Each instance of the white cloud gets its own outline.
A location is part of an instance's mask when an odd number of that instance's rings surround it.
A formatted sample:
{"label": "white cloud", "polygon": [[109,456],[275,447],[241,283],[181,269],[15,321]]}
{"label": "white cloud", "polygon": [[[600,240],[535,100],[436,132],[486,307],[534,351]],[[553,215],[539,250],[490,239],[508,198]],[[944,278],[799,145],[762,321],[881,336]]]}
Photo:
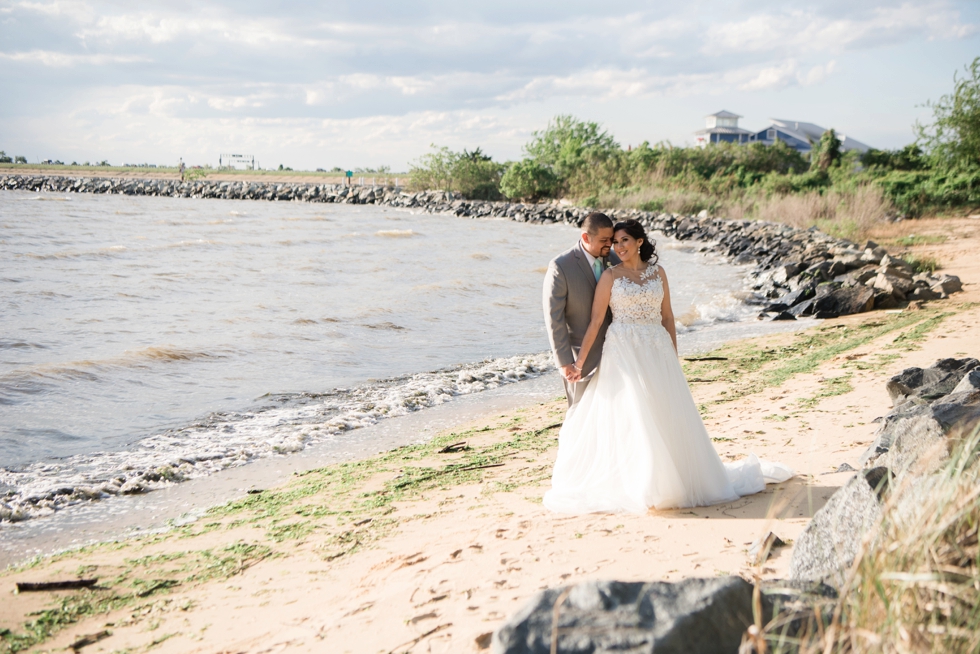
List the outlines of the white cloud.
{"label": "white cloud", "polygon": [[891,43],[917,36],[931,39],[966,38],[977,33],[978,25],[963,22],[960,13],[950,8],[948,1],[922,3],[904,3],[898,6],[875,7],[858,17],[838,18],[823,15],[814,10],[756,14],[737,22],[716,24],[709,27],[702,52],[708,55],[718,55],[726,53],[775,53],[790,50],[801,52],[837,52],[850,48],[876,43]]}
{"label": "white cloud", "polygon": [[113,64],[127,64],[151,61],[146,56],[132,55],[88,54],[66,53],[47,50],[30,50],[32,51],[6,53],[0,51],[0,59],[16,62],[40,64],[49,67],[71,67],[80,65],[103,66]]}
{"label": "white cloud", "polygon": [[[73,142],[135,159],[137,146],[164,153],[172,146],[204,153],[242,141],[257,151],[285,153],[287,149],[361,152],[380,161],[389,144],[391,163],[416,156],[431,142],[472,146],[495,143],[514,157],[528,132],[559,111],[609,123],[629,114],[641,138],[684,138],[689,119],[673,132],[648,134],[649,108],[691,97],[695,115],[709,112],[723,96],[749,103],[765,91],[765,101],[806,94],[809,86],[837,84],[856,70],[856,51],[866,61],[881,61],[897,52],[945,52],[912,71],[924,80],[928,66],[946,66],[957,39],[977,38],[978,10],[966,0],[841,2],[804,5],[763,0],[747,3],[621,3],[584,7],[546,0],[513,11],[517,5],[463,4],[441,0],[410,7],[395,3],[369,11],[357,6],[292,3],[289,12],[260,4],[207,0],[187,4],[57,0],[2,3],[0,26],[0,89],[14,89],[0,97],[0,134],[7,149],[22,134],[49,149]],[[791,87],[799,93],[778,95]]]}
{"label": "white cloud", "polygon": [[[784,88],[791,85],[810,86],[823,82],[834,70],[836,66],[836,61],[831,61],[823,65],[816,65],[805,71],[801,70],[799,63],[794,59],[790,59],[778,65],[763,68],[753,74],[747,70],[735,71],[728,76],[730,80],[735,81],[738,89],[746,91],[758,91]],[[738,84],[737,79],[744,77],[747,73],[752,76],[745,81]]]}

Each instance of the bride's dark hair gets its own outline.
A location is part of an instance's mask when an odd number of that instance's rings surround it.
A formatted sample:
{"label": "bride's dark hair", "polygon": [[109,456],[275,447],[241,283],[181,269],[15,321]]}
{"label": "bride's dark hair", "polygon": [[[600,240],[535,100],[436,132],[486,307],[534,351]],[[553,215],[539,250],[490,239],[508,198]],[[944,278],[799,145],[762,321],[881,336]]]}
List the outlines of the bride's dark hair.
{"label": "bride's dark hair", "polygon": [[652,265],[658,263],[659,257],[656,251],[655,242],[648,237],[641,223],[634,219],[630,219],[616,223],[613,228],[614,234],[620,230],[624,231],[633,238],[638,240],[642,239],[643,241],[639,249],[639,254],[642,261],[648,262]]}

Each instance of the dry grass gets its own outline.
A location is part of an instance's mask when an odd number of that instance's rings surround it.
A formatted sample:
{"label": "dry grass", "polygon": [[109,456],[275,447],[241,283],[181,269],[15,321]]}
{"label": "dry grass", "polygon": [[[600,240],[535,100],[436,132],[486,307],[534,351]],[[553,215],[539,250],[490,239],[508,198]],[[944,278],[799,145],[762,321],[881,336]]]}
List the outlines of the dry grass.
{"label": "dry grass", "polygon": [[722,196],[695,189],[678,186],[653,175],[644,186],[625,192],[608,191],[596,197],[578,200],[588,205],[605,208],[635,208],[643,210],[683,214],[694,214],[706,209],[712,215],[739,220],[761,220],[788,224],[803,229],[815,227],[826,233],[854,241],[863,240],[894,211],[894,207],[878,187],[869,185],[846,191],[831,190],[821,193],[817,191],[788,195],[775,195],[758,197],[734,193]]}
{"label": "dry grass", "polygon": [[952,654],[980,651],[980,545],[977,538],[980,521],[980,429],[975,422],[952,440],[960,443],[941,472],[933,477],[934,485],[923,502],[900,502],[903,493],[909,493],[913,476],[906,476],[886,502],[879,530],[865,537],[864,553],[857,558],[841,591],[840,599],[825,606],[821,620],[809,615],[809,624],[803,635],[792,639],[780,638],[786,616],[773,622],[755,642],[754,651],[837,654],[860,652],[907,654],[938,652]]}
{"label": "dry grass", "polygon": [[777,195],[758,202],[750,208],[745,217],[768,221],[785,223],[803,229],[815,227],[828,234],[856,241],[867,237],[876,225],[884,221],[894,208],[877,186],[862,186],[853,191],[843,192],[833,190],[822,194],[816,191],[795,195]]}

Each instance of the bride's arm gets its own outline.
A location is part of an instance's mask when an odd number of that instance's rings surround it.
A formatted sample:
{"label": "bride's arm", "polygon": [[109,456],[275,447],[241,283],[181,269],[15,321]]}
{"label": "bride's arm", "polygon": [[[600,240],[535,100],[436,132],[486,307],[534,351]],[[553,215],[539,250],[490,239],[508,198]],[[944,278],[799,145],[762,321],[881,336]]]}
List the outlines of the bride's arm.
{"label": "bride's arm", "polygon": [[664,293],[661,310],[662,316],[662,325],[670,335],[676,354],[677,350],[677,342],[675,321],[671,305],[668,281],[664,269],[660,266],[660,277],[662,281]]}
{"label": "bride's arm", "polygon": [[597,285],[593,300],[590,322],[579,351],[575,366],[578,372],[580,372],[597,337],[599,330],[605,319],[610,299],[613,280],[613,274],[611,270],[606,270],[602,275]]}

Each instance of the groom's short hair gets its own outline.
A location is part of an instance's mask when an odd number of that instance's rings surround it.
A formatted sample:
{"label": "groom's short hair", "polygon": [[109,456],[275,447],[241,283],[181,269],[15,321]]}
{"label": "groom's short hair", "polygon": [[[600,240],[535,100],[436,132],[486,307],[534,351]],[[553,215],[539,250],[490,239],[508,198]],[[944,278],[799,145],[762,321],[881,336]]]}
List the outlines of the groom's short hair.
{"label": "groom's short hair", "polygon": [[606,215],[600,212],[592,212],[585,217],[581,225],[581,230],[592,236],[596,235],[600,229],[608,228],[612,228],[614,224],[612,220]]}

